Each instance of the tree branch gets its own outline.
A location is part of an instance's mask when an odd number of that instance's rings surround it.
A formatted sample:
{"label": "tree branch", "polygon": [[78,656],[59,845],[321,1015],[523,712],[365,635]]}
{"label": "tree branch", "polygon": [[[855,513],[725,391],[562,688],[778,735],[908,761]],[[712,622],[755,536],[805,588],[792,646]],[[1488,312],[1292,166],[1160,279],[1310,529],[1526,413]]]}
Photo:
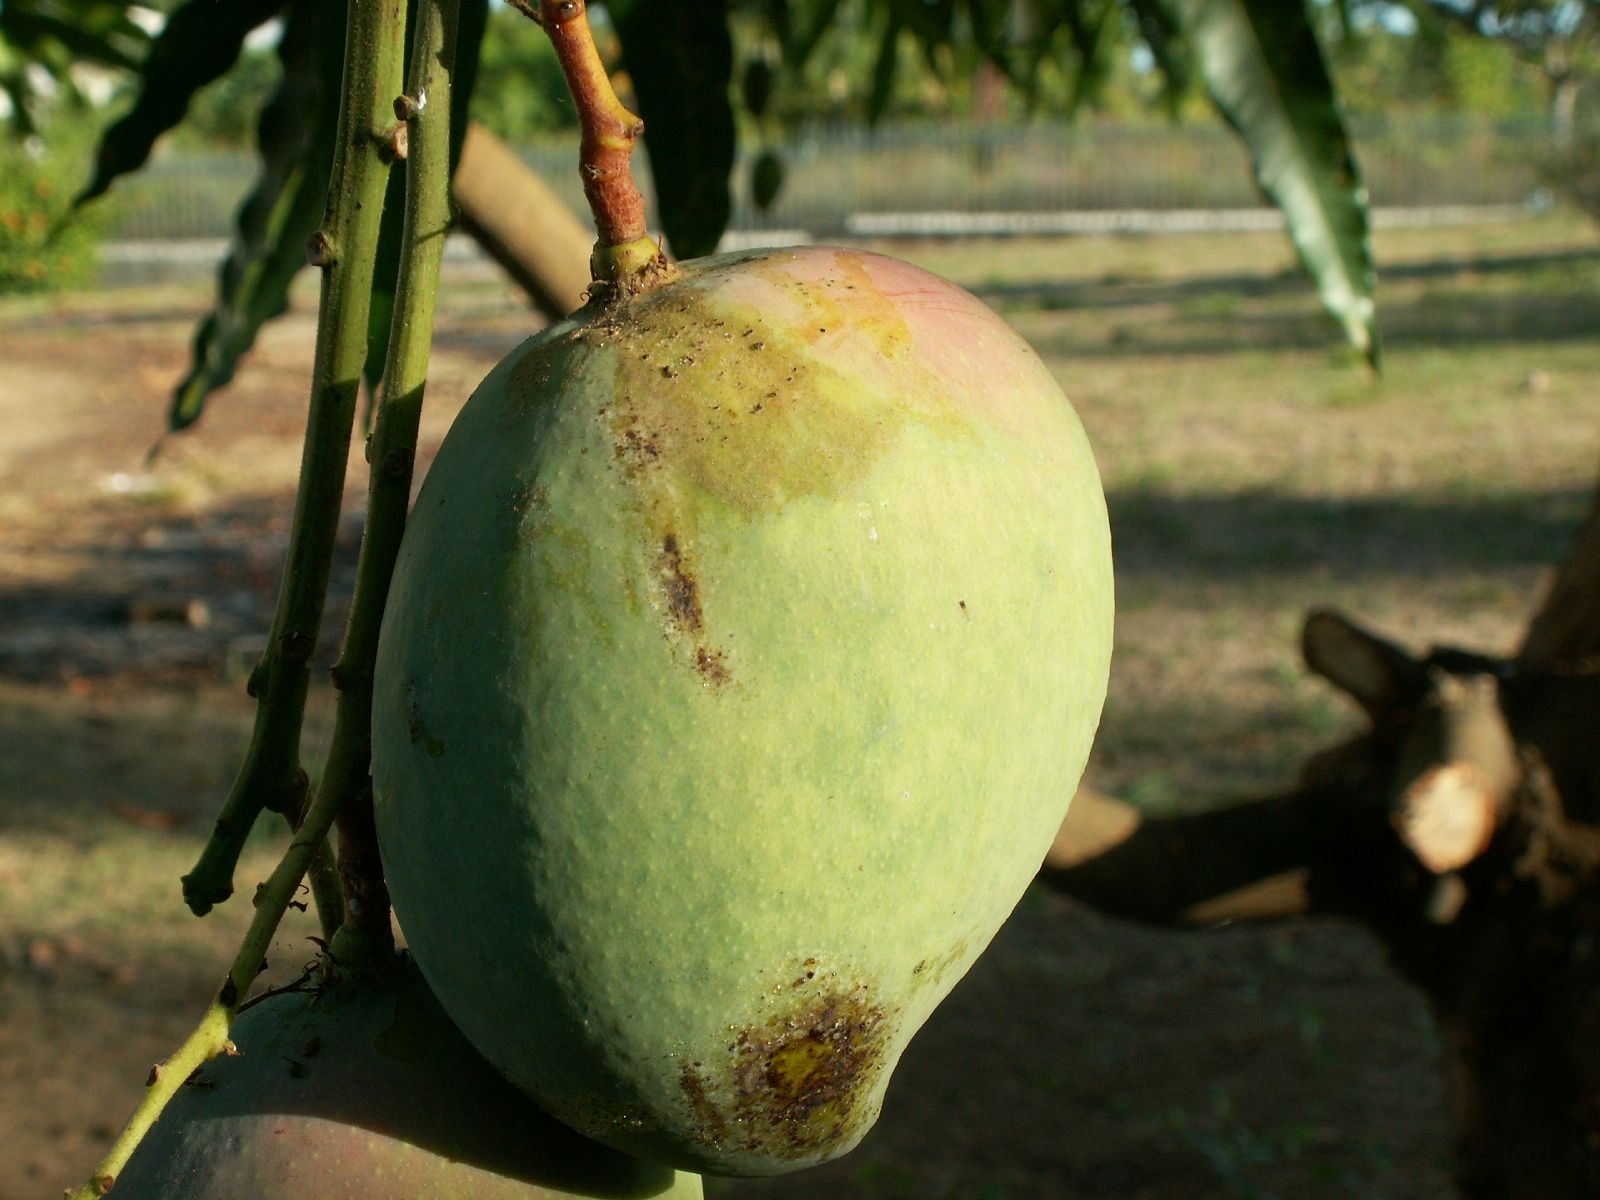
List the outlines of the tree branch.
{"label": "tree branch", "polygon": [[251,741],[213,832],[194,868],[183,879],[184,898],[198,916],[232,895],[234,871],[246,837],[263,808],[293,814],[305,792],[299,745],[312,658],[317,645],[344,493],[346,463],[366,348],[374,256],[389,165],[395,155],[395,122],[389,105],[400,87],[405,8],[394,0],[350,0],[338,141],[324,226],[308,244],[308,258],[324,270],[307,429],[288,553],[268,647],[252,674],[248,691],[259,701]]}
{"label": "tree branch", "polygon": [[395,101],[395,111],[410,124],[401,260],[382,396],[370,445],[368,511],[344,645],[333,675],[340,692],[333,737],[322,785],[339,815],[340,871],[345,899],[344,926],[334,944],[340,959],[388,953],[393,947],[389,898],[378,853],[369,775],[373,678],[379,631],[408,510],[442,254],[449,226],[450,128],[451,89],[457,26],[457,0],[435,0],[419,5],[407,92]]}
{"label": "tree branch", "polygon": [[[330,184],[328,217],[311,250],[325,268],[310,414],[290,550],[270,644],[251,681],[259,703],[252,745],[214,834],[184,886],[191,906],[201,913],[231,892],[233,869],[245,834],[278,785],[303,796],[298,747],[311,656],[320,622],[343,493],[345,466],[364,351],[373,265],[388,159],[398,145],[388,107],[400,85],[405,8],[395,0],[349,0],[343,93],[339,117],[339,147]],[[233,1047],[228,1037],[234,1016],[263,967],[270,941],[312,864],[324,850],[341,798],[337,788],[321,787],[279,863],[256,893],[253,920],[222,986],[195,1029],[173,1055],[152,1069],[141,1103],[87,1181],[69,1196],[70,1200],[91,1200],[108,1192],[140,1141],[196,1067]]]}

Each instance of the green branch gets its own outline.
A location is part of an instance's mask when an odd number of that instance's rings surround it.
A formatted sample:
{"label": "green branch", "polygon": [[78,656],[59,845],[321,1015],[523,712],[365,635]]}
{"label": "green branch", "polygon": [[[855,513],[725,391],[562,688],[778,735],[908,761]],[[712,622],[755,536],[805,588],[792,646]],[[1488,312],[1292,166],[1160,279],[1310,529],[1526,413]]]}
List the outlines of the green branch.
{"label": "green branch", "polygon": [[408,510],[442,254],[451,219],[449,199],[451,80],[456,46],[457,0],[435,0],[419,4],[407,92],[395,101],[395,113],[408,124],[405,214],[395,307],[384,372],[384,386],[369,447],[370,468],[367,517],[345,643],[333,677],[340,692],[332,744],[323,777],[323,791],[334,793],[339,814],[339,862],[345,897],[344,926],[334,948],[341,959],[392,950],[388,895],[377,851],[369,776],[373,677],[380,624]]}
{"label": "green branch", "polygon": [[250,679],[249,693],[259,701],[251,741],[210,839],[183,884],[185,901],[200,916],[230,896],[238,858],[247,835],[263,808],[291,814],[298,810],[306,782],[300,763],[300,738],[312,656],[318,639],[344,492],[345,469],[364,358],[375,249],[389,165],[395,155],[395,121],[389,106],[401,83],[404,12],[391,0],[350,0],[338,139],[324,224],[308,245],[308,258],[324,269],[308,423],[289,549],[268,647]]}
{"label": "green branch", "polygon": [[[263,968],[266,952],[278,926],[319,849],[324,846],[335,815],[332,793],[325,789],[317,796],[279,864],[257,893],[254,917],[222,987],[194,1030],[171,1056],[151,1069],[145,1092],[133,1115],[87,1182],[68,1195],[68,1200],[92,1200],[107,1193],[135,1149],[172,1098],[197,1068],[221,1054],[235,1052],[229,1036],[233,1020],[252,983]],[[354,7],[375,6],[372,0],[351,0]]]}
{"label": "green branch", "polygon": [[[344,87],[327,220],[311,246],[325,268],[309,422],[290,550],[270,645],[251,682],[259,703],[253,740],[214,835],[184,886],[191,906],[201,913],[231,892],[233,868],[245,835],[264,806],[294,814],[304,793],[304,775],[299,766],[299,738],[311,658],[324,604],[364,350],[375,247],[388,162],[406,153],[407,127],[394,125],[388,108],[400,85],[405,8],[391,0],[349,0]],[[89,1200],[107,1194],[139,1143],[196,1068],[233,1048],[229,1038],[233,1018],[264,965],[266,950],[310,868],[320,897],[326,890],[327,835],[351,792],[343,783],[357,754],[364,780],[365,742],[350,731],[348,689],[342,700],[324,780],[277,867],[257,892],[252,922],[219,992],[192,1033],[167,1060],[153,1068],[142,1101],[95,1171],[68,1200]],[[373,555],[363,546],[361,579],[343,664],[369,630],[375,636],[393,553],[382,567],[366,565]],[[442,225],[408,222],[408,235],[421,228],[434,252],[430,276],[424,262],[417,287],[428,294],[405,362],[425,361]],[[448,61],[437,49],[455,22],[422,3],[418,28],[431,30],[419,56],[448,73]],[[448,175],[448,87],[424,72],[435,88],[437,121],[447,139],[439,170],[426,172],[442,195]],[[396,396],[421,395],[421,374],[406,374]],[[390,474],[380,457],[372,473],[374,482]],[[410,419],[410,444],[414,446],[416,419]],[[381,568],[381,587],[369,583]]]}

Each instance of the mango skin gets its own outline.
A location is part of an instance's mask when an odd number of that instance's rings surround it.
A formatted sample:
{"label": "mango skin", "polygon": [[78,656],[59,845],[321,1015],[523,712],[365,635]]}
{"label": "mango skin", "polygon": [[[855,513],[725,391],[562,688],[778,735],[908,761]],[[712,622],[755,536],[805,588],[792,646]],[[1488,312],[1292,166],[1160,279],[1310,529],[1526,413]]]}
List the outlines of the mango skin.
{"label": "mango skin", "polygon": [[1077,417],[1038,357],[990,310],[961,289],[897,260],[847,249],[809,248],[725,256],[686,265],[673,284],[609,308],[593,307],[529,340],[494,368],[457,418],[420,493],[395,577],[377,663],[373,759],[379,842],[398,917],[422,969],[451,1015],[489,1060],[550,1112],[594,1139],[684,1168],[739,1176],[788,1172],[847,1152],[871,1126],[901,1050],[1011,912],[1049,847],[1084,767],[1105,694],[1112,634],[1112,575],[1106,511],[1093,457]]}
{"label": "mango skin", "polygon": [[174,1098],[112,1186],[114,1200],[553,1200],[571,1197],[701,1200],[699,1178],[636,1160],[583,1139],[547,1116],[496,1074],[452,1025],[412,965],[402,963],[374,975],[339,981],[316,993],[281,993],[243,1011],[231,1035],[241,1055],[213,1060]]}

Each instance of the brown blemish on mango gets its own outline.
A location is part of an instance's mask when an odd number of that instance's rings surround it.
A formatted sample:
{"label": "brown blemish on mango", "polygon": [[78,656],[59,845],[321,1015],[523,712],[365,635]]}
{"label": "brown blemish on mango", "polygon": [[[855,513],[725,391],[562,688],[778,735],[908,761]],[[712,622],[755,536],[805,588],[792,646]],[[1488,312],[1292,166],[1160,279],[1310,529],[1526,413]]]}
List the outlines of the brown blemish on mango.
{"label": "brown blemish on mango", "polygon": [[721,687],[731,682],[732,676],[726,662],[726,655],[721,651],[701,646],[696,649],[696,669],[706,683],[716,687]]}
{"label": "brown blemish on mango", "polygon": [[549,500],[548,492],[543,485],[534,480],[521,480],[515,484],[506,500],[503,512],[503,536],[512,545],[536,542],[546,532],[550,523]]}
{"label": "brown blemish on mango", "polygon": [[686,281],[638,300],[606,330],[617,351],[616,378],[605,416],[619,465],[641,485],[646,512],[661,505],[676,479],[750,518],[775,511],[800,496],[841,494],[868,472],[908,415],[903,408],[860,395],[860,387],[821,361],[802,339],[814,322],[790,333],[752,312],[744,336],[736,336],[701,289]]}
{"label": "brown blemish on mango", "polygon": [[508,404],[502,418],[502,424],[510,424],[520,419],[521,414],[565,393],[586,364],[584,340],[576,329],[552,341],[532,347],[511,367],[505,394],[515,402]]}
{"label": "brown blemish on mango", "polygon": [[969,941],[965,938],[961,938],[945,952],[934,957],[920,959],[912,969],[911,974],[914,983],[920,986],[938,986],[945,977],[959,964],[966,960],[969,950]]}
{"label": "brown blemish on mango", "polygon": [[806,1158],[850,1137],[865,1117],[864,1106],[882,1067],[891,1029],[885,1009],[872,1000],[868,987],[860,985],[802,999],[761,1026],[740,1032],[733,1046],[732,1113],[748,1149],[760,1149],[784,1158]]}
{"label": "brown blemish on mango", "polygon": [[732,678],[725,653],[703,638],[705,620],[697,582],[684,548],[675,533],[669,532],[662,537],[656,574],[668,620],[667,637],[676,643],[687,641],[690,645],[681,649],[705,684],[720,688],[731,682]]}
{"label": "brown blemish on mango", "polygon": [[678,629],[689,634],[698,633],[703,626],[703,613],[700,605],[698,584],[688,568],[676,535],[668,531],[662,539],[657,570],[669,617]]}
{"label": "brown blemish on mango", "polygon": [[701,1072],[702,1063],[685,1061],[680,1067],[680,1089],[697,1122],[700,1139],[714,1146],[720,1146],[728,1139],[727,1119],[709,1094],[707,1081]]}

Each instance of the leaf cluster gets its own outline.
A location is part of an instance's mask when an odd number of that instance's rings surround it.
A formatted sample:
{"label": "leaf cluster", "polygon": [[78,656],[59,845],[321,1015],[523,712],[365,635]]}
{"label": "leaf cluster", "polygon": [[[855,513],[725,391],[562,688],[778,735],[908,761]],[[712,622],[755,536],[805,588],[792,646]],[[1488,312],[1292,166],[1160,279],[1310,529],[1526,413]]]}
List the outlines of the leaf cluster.
{"label": "leaf cluster", "polygon": [[58,96],[79,107],[88,107],[88,82],[97,70],[137,71],[144,60],[149,35],[132,15],[133,5],[126,0],[8,0],[0,6],[0,90],[9,102],[12,130],[25,136],[37,134],[47,104]]}
{"label": "leaf cluster", "polygon": [[[787,117],[832,110],[876,119],[893,111],[905,88],[941,89],[945,108],[978,116],[1028,112],[1063,119],[1119,90],[1141,89],[1176,113],[1203,94],[1250,147],[1261,188],[1285,212],[1303,262],[1350,339],[1376,359],[1365,199],[1316,28],[1328,10],[1315,0],[704,0],[691,6],[648,0],[606,0],[607,52],[644,123],[660,225],[673,252],[684,258],[714,251],[729,219],[741,129],[765,145],[752,164],[752,187],[772,204],[785,174],[771,131]],[[255,117],[260,173],[236,217],[236,233],[219,277],[218,304],[196,334],[192,368],[175,395],[170,421],[176,429],[198,418],[207,396],[229,381],[263,323],[279,313],[321,214],[339,83],[340,5],[308,0],[184,0],[136,60],[131,46],[115,61],[138,66],[134,104],[103,138],[85,202],[143,164],[158,139],[181,122],[202,91],[238,63],[247,36],[270,21],[282,22],[273,89]],[[465,114],[478,79],[515,136],[565,123],[558,70],[538,30],[507,11],[488,17],[487,0],[467,0],[462,11],[457,113]],[[380,246],[369,361],[381,362],[399,237],[398,218],[386,225]],[[118,30],[132,27],[126,3],[96,0]],[[44,11],[52,0],[8,1],[0,13]]]}

